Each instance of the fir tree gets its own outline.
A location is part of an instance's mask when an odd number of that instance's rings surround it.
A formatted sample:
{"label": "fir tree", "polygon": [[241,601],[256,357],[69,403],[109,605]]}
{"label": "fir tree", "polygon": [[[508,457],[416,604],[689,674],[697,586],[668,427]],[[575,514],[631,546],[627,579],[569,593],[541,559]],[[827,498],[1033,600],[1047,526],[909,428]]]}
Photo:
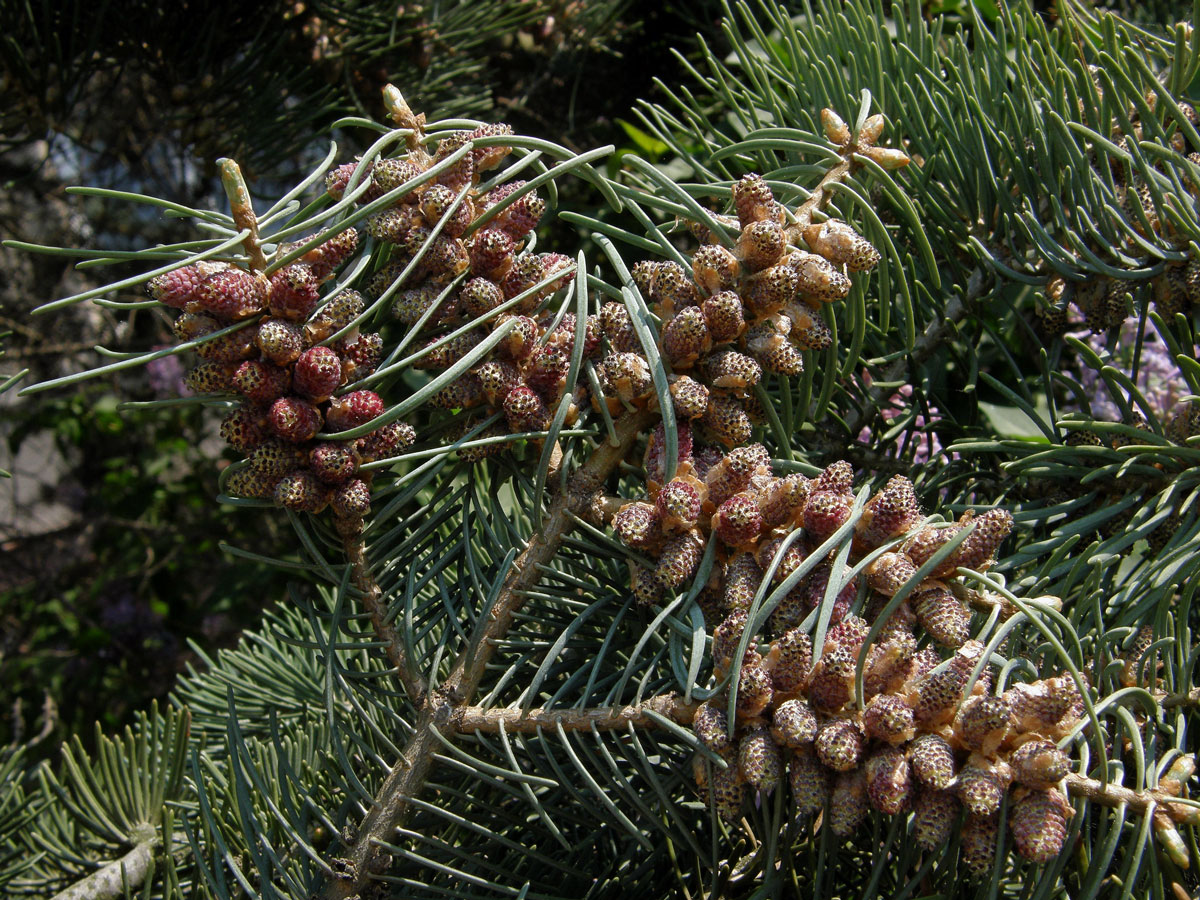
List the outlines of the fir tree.
{"label": "fir tree", "polygon": [[[130,196],[195,218],[196,240],[137,253],[145,273],[41,308],[91,301],[172,314],[180,344],[26,388],[45,391],[167,354],[197,351],[193,402],[229,409],[223,432],[239,458],[219,477],[222,503],[281,507],[296,532],[296,558],[245,562],[290,567],[299,577],[293,595],[233,650],[213,656],[125,734],[66,746],[61,764],[28,771],[17,748],[0,765],[0,887],[13,896],[660,896],[1186,896],[1195,890],[1194,716],[1195,422],[1194,306],[1200,299],[1200,136],[1192,98],[1200,65],[1198,20],[1157,29],[1064,2],[1050,21],[1027,6],[928,19],[918,5],[806,4],[798,16],[770,3],[726,9],[727,58],[706,50],[629,131],[656,162],[602,148],[584,153],[472,120],[427,121],[389,86],[389,123],[359,160],[328,159],[275,203],[252,201],[235,162],[223,161],[229,215]],[[556,209],[560,180],[594,189],[595,209]],[[578,245],[543,247],[551,215]]]}

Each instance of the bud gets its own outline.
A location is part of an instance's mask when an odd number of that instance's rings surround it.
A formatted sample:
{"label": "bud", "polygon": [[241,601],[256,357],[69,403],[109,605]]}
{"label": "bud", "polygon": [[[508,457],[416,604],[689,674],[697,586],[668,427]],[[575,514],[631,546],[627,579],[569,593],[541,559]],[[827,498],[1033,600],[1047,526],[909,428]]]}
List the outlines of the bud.
{"label": "bud", "polygon": [[762,665],[757,662],[758,657],[756,652],[752,663],[749,651],[743,661],[738,680],[737,711],[739,717],[744,718],[758,716],[770,705],[773,695],[771,675]]}
{"label": "bud", "polygon": [[803,373],[804,367],[803,357],[784,332],[785,325],[783,317],[768,316],[750,328],[746,335],[746,347],[768,372],[788,376],[795,376]]}
{"label": "bud", "polygon": [[743,228],[738,239],[735,252],[750,271],[758,271],[774,264],[780,259],[786,244],[783,229],[776,221],[765,220],[749,224]]}
{"label": "bud", "polygon": [[803,523],[805,530],[810,536],[815,545],[827,539],[849,519],[853,503],[853,496],[846,494],[818,489],[809,494],[804,510]]}
{"label": "bud", "polygon": [[274,500],[277,505],[294,511],[316,513],[323,509],[328,501],[327,491],[310,472],[299,471],[283,476],[275,487]]}
{"label": "bud", "polygon": [[246,498],[266,500],[273,500],[279,476],[268,476],[248,468],[236,471],[231,473],[226,484],[225,492],[231,496]]}
{"label": "bud", "polygon": [[693,532],[686,532],[667,539],[655,570],[655,578],[665,589],[672,590],[678,589],[691,579],[699,564],[704,548],[703,540]]}
{"label": "bud", "polygon": [[702,417],[707,408],[710,394],[709,389],[699,382],[686,375],[675,375],[670,377],[670,390],[673,406],[677,416],[682,419],[688,420]]}
{"label": "bud", "polygon": [[866,742],[858,727],[849,720],[839,719],[831,719],[820,727],[815,737],[815,747],[819,760],[834,771],[845,772],[856,767],[865,749]]}
{"label": "bud", "polygon": [[914,707],[915,718],[918,724],[926,728],[935,727],[951,720],[962,699],[962,691],[968,676],[955,668],[951,667],[938,672],[932,673],[921,681],[917,688],[917,701]]}
{"label": "bud", "polygon": [[635,564],[630,563],[631,591],[636,600],[643,605],[650,605],[658,601],[662,594],[662,587],[651,572]]}
{"label": "bud", "polygon": [[927,580],[911,599],[911,604],[919,622],[937,643],[952,648],[960,648],[970,635],[970,615],[962,603],[940,582]]}
{"label": "bud", "polygon": [[738,261],[732,252],[717,244],[711,244],[700,247],[694,254],[692,260],[692,269],[696,284],[708,295],[731,289],[735,285],[740,269]]}
{"label": "bud", "polygon": [[957,794],[960,801],[969,813],[978,816],[991,816],[997,812],[1004,795],[1005,789],[1004,785],[993,770],[969,763],[959,772],[957,782]]}
{"label": "bud", "polygon": [[911,786],[909,763],[903,751],[894,747],[888,747],[874,753],[865,764],[868,796],[871,806],[883,813],[893,815],[900,813],[906,806],[910,798]]}
{"label": "bud", "polygon": [[819,315],[805,304],[792,304],[784,308],[784,312],[791,324],[789,337],[793,344],[801,350],[820,351],[827,349],[832,345],[833,337],[831,329]]}
{"label": "bud", "polygon": [[875,590],[889,597],[893,596],[916,574],[916,567],[908,557],[901,553],[888,552],[883,554],[870,564],[866,573],[869,585]]}
{"label": "bud", "polygon": [[908,165],[912,160],[904,151],[892,148],[873,147],[863,150],[864,155],[888,171],[893,171]]}
{"label": "bud", "polygon": [[810,249],[836,265],[844,265],[851,271],[865,271],[874,268],[882,257],[873,245],[845,223],[835,219],[831,219],[823,223],[807,226],[803,231],[803,236]]}
{"label": "bud", "polygon": [[701,497],[695,486],[688,481],[676,478],[663,487],[656,499],[656,507],[664,530],[668,532],[688,531],[695,526],[700,512],[701,504]]}
{"label": "bud", "polygon": [[874,548],[914,526],[922,517],[912,483],[906,476],[896,475],[890,479],[884,489],[876,493],[865,505],[862,517],[855,526],[864,547]]}
{"label": "bud", "polygon": [[845,121],[831,108],[822,108],[820,115],[822,124],[827,138],[831,142],[840,146],[848,144],[851,139],[851,133]]}
{"label": "bud", "polygon": [[749,441],[752,436],[752,425],[744,406],[736,398],[725,395],[711,395],[704,415],[699,420],[715,440],[727,447],[735,447]]}
{"label": "bud", "polygon": [[209,361],[202,363],[189,371],[184,378],[184,382],[187,388],[196,394],[218,393],[225,392],[235,389],[234,379],[236,370],[231,363]]}
{"label": "bud", "polygon": [[913,712],[905,699],[893,694],[879,694],[871,699],[863,713],[863,726],[868,737],[897,746],[911,739],[915,731]]}
{"label": "bud", "polygon": [[262,409],[249,404],[243,404],[228,414],[222,422],[220,428],[220,436],[235,449],[244,453],[249,453],[264,443],[268,437],[267,427]]}
{"label": "bud", "polygon": [[285,441],[298,444],[309,440],[321,431],[322,419],[320,411],[309,402],[294,397],[286,397],[276,400],[271,407],[268,419],[273,433]]}
{"label": "bud", "polygon": [[793,302],[801,285],[801,274],[793,265],[781,263],[754,273],[745,280],[741,298],[745,309],[757,317],[776,313],[788,304]]}
{"label": "bud", "polygon": [[318,346],[304,351],[296,361],[293,371],[293,386],[298,393],[318,404],[329,398],[342,381],[342,371],[341,360],[330,347]]}
{"label": "bud", "polygon": [[921,734],[908,745],[908,753],[914,774],[923,784],[935,790],[943,790],[947,788],[955,776],[956,769],[953,749],[947,741],[938,734]]}
{"label": "bud", "polygon": [[1011,531],[1013,524],[1012,515],[1007,510],[992,509],[977,517],[972,518],[970,514],[965,514],[959,521],[959,526],[974,525],[974,530],[956,549],[950,556],[955,567],[960,566],[977,570],[982,570],[990,567],[996,550]]}
{"label": "bud", "polygon": [[734,341],[745,329],[744,309],[740,297],[732,291],[722,291],[704,300],[700,307],[712,340],[718,342]]}
{"label": "bud", "polygon": [[694,716],[692,724],[693,730],[701,742],[709,749],[715,752],[723,750],[730,745],[728,733],[728,722],[724,703],[716,700],[710,699],[698,707]]}
{"label": "bud", "polygon": [[683,309],[663,327],[660,342],[663,353],[676,369],[690,368],[697,360],[711,349],[712,343],[703,314],[698,307],[691,306]]}
{"label": "bud", "polygon": [[810,637],[798,628],[792,628],[776,640],[777,656],[772,674],[775,690],[781,693],[792,693],[799,691],[808,678],[811,667],[812,653],[812,646]]}
{"label": "bud", "polygon": [[526,386],[517,386],[506,395],[502,405],[509,425],[513,432],[535,432],[545,430],[550,425],[550,412],[542,398],[533,390]]}
{"label": "bud", "polygon": [[972,878],[982,879],[989,873],[995,860],[998,840],[998,821],[995,815],[982,816],[974,814],[967,814],[961,833],[960,859]]}
{"label": "bud", "polygon": [[839,837],[846,837],[853,833],[864,821],[869,812],[865,772],[861,769],[842,774],[837,778],[830,798],[829,823],[831,831]]}
{"label": "bud", "polygon": [[1041,739],[1034,739],[1023,744],[1014,751],[1010,759],[1014,781],[1035,788],[1047,788],[1061,781],[1071,771],[1070,760],[1054,743]]}
{"label": "bud", "polygon": [[850,279],[823,256],[813,253],[797,253],[789,257],[789,264],[797,273],[796,288],[808,300],[827,303],[842,299],[848,295],[851,287]]}
{"label": "bud", "polygon": [[728,545],[734,547],[746,544],[757,538],[762,527],[762,516],[757,504],[749,495],[743,493],[735,495],[724,502],[713,516],[711,525],[718,537]]}
{"label": "bud", "polygon": [[[741,393],[757,384],[761,378],[762,369],[755,360],[730,348],[722,348],[711,353],[702,360],[700,368],[704,378],[714,388],[734,391]],[[689,310],[700,311],[694,307]]]}
{"label": "bud", "polygon": [[1010,710],[1008,703],[1002,697],[988,696],[973,696],[965,699],[958,712],[955,724],[955,733],[966,748],[991,756],[1009,734]]}
{"label": "bud", "polygon": [[865,145],[874,144],[882,133],[885,124],[885,120],[883,114],[876,114],[867,118],[863,124],[859,132],[858,137],[860,143]]}
{"label": "bud", "polygon": [[775,212],[775,201],[771,190],[761,175],[752,173],[744,176],[732,186],[732,196],[740,224],[744,227],[752,223],[774,218]]}
{"label": "bud", "polygon": [[725,769],[713,768],[710,780],[710,792],[718,815],[727,822],[735,822],[740,814],[740,810],[745,794],[745,781],[735,755],[731,748],[725,757],[728,763]]}

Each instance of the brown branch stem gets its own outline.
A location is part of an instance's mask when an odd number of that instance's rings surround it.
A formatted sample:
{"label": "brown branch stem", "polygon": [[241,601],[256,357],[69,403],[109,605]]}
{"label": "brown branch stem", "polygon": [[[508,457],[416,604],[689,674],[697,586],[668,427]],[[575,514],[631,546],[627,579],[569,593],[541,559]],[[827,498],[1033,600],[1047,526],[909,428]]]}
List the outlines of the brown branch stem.
{"label": "brown branch stem", "polygon": [[139,842],[121,858],[110,862],[101,868],[55,895],[51,900],[104,900],[125,896],[126,887],[135,891],[143,884],[152,867],[157,841],[156,836]]}
{"label": "brown branch stem", "polygon": [[1160,702],[1161,706],[1165,709],[1183,706],[1200,706],[1200,687],[1185,693],[1169,694],[1163,696]]}
{"label": "brown branch stem", "polygon": [[386,643],[386,652],[409,699],[416,705],[420,705],[425,699],[428,689],[427,683],[412,667],[404,649],[400,636],[386,616],[387,609],[382,600],[382,591],[371,574],[365,553],[365,545],[361,535],[346,535],[343,540],[344,548],[351,566],[351,575],[354,586],[363,593],[363,604],[369,614],[377,636]]}
{"label": "brown branch stem", "polygon": [[1072,772],[1066,778],[1066,784],[1070,795],[1087,798],[1091,802],[1113,807],[1123,805],[1137,812],[1145,812],[1153,805],[1177,822],[1195,823],[1200,815],[1200,809],[1180,802],[1178,798],[1165,792],[1152,790],[1138,791],[1111,783],[1103,785],[1100,781]]}
{"label": "brown branch stem", "polygon": [[427,162],[429,158],[421,145],[425,135],[425,113],[415,114],[398,88],[389,83],[383,90],[384,103],[390,117],[399,128],[407,129],[411,132],[405,136],[406,148]]}
{"label": "brown branch stem", "polygon": [[601,443],[584,464],[571,475],[566,493],[556,496],[543,520],[542,533],[536,534],[514,562],[488,618],[481,623],[467,648],[460,654],[439,688],[425,697],[411,739],[385,781],[345,857],[347,877],[328,880],[319,896],[328,900],[346,900],[363,892],[377,856],[385,854],[378,844],[393,839],[396,827],[403,824],[412,810],[411,800],[423,791],[435,754],[443,747],[438,735],[455,733],[454,713],[473,699],[490,660],[524,602],[527,591],[539,581],[541,567],[549,564],[573,526],[572,515],[583,516],[595,493],[657,416],[654,411],[640,410],[623,416],[616,424],[618,444]]}
{"label": "brown branch stem", "polygon": [[443,684],[443,690],[460,706],[471,701],[498,643],[509,630],[514,615],[524,603],[526,593],[540,578],[539,567],[550,563],[565,537],[573,528],[572,513],[581,517],[586,513],[594,494],[629,451],[636,439],[650,427],[657,417],[657,412],[640,410],[624,416],[617,422],[618,447],[602,442],[583,465],[572,474],[566,493],[555,498],[544,520],[542,534],[533,536],[525,550],[514,563],[514,570],[506,580],[490,616],[467,650],[461,653]]}
{"label": "brown branch stem", "polygon": [[241,244],[249,259],[251,271],[259,274],[267,268],[267,261],[260,244],[257,219],[246,183],[237,162],[229,158],[221,158],[218,162],[222,184],[230,204],[235,229],[239,231],[245,229],[250,232]]}
{"label": "brown branch stem", "polygon": [[849,175],[854,165],[850,155],[845,155],[838,164],[827,171],[810,195],[794,212],[797,221],[785,228],[785,235],[788,243],[795,244],[805,228],[812,223],[812,215],[827,201],[830,187]]}
{"label": "brown branch stem", "polygon": [[676,694],[669,693],[649,698],[637,704],[623,706],[555,709],[537,708],[526,710],[507,708],[461,707],[451,714],[451,726],[460,733],[498,733],[501,726],[509,733],[535,733],[540,729],[562,727],[564,731],[601,730],[623,730],[631,726],[639,728],[661,728],[661,722],[650,714],[655,713],[681,725],[690,725],[699,702],[686,700]]}

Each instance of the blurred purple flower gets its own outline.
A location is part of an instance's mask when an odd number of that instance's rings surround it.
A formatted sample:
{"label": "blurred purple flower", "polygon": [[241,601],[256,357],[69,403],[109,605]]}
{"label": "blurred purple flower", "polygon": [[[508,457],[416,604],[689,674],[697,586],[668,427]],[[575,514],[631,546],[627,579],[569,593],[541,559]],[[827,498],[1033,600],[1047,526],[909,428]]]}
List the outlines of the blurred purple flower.
{"label": "blurred purple flower", "polygon": [[[940,420],[940,412],[937,407],[929,405],[929,418],[919,411],[912,422],[911,429],[901,435],[891,454],[897,457],[904,456],[912,446],[912,463],[916,465],[924,464],[935,457],[942,456],[947,459],[953,458],[954,454],[947,453],[933,428]],[[880,411],[885,425],[908,413],[913,392],[912,386],[905,384],[889,398]],[[862,428],[857,439],[859,443],[872,444],[872,429],[869,425]],[[870,374],[863,372],[864,385],[869,387],[872,381]]]}
{"label": "blurred purple flower", "polygon": [[[1182,397],[1191,393],[1173,357],[1157,332],[1147,328],[1143,333],[1140,360],[1135,383],[1160,421],[1167,421]],[[1138,337],[1139,321],[1132,318],[1124,321],[1115,346],[1108,346],[1104,332],[1081,336],[1106,363],[1119,369],[1132,379],[1133,354]],[[1086,389],[1094,420],[1118,422],[1123,418],[1120,408],[1112,398],[1106,383],[1097,371],[1081,362],[1079,376],[1080,384]]]}
{"label": "blurred purple flower", "polygon": [[[184,369],[178,355],[169,355],[152,360],[146,364],[146,371],[150,387],[157,397],[191,396],[192,392],[186,385],[184,381]],[[171,345],[155,345],[154,350],[166,348]]]}

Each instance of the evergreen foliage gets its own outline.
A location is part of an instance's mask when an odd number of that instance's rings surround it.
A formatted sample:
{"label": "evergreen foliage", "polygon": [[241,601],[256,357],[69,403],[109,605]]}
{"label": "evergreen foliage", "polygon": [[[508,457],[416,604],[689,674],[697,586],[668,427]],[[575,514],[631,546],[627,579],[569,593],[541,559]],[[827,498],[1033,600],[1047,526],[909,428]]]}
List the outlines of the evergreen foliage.
{"label": "evergreen foliage", "polygon": [[[270,610],[236,648],[208,658],[122,738],[101,737],[91,758],[73,743],[58,764],[26,767],[19,747],[0,758],[0,891],[15,896],[568,896],[1159,897],[1194,894],[1200,805],[1186,794],[1195,765],[1197,516],[1195,311],[1200,303],[1199,3],[1188,22],[1156,27],[1064,2],[1050,20],[1025,4],[928,17],[921,3],[807,3],[797,12],[765,1],[726,8],[727,58],[706,49],[626,129],[642,151],[606,168],[611,146],[578,154],[551,140],[494,131],[471,119],[422,120],[389,88],[390,125],[344,119],[379,136],[333,193],[320,190],[337,150],[293,190],[257,212],[227,164],[231,215],[103,189],[89,191],[107,202],[142,202],[196,221],[196,240],[137,252],[145,274],[43,305],[42,313],[87,301],[118,309],[161,307],[129,293],[165,273],[206,259],[273,276],[357,228],[362,239],[321,300],[355,288],[366,303],[319,334],[331,346],[357,328],[383,335],[379,367],[342,390],[376,390],[389,406],[381,418],[325,436],[349,441],[391,420],[412,424],[417,441],[361,466],[373,474],[371,511],[361,523],[287,508],[302,561],[268,560],[230,546],[249,565],[286,565],[298,577],[289,605]],[[850,223],[883,257],[872,273],[851,271],[844,297],[813,312],[832,339],[801,350],[803,371],[782,375],[757,350],[780,347],[777,334],[743,341],[762,378],[735,371],[774,475],[801,473],[840,504],[836,522],[810,516],[757,559],[764,569],[731,640],[705,589],[745,545],[726,521],[699,546],[613,535],[613,513],[692,473],[692,430],[673,395],[689,349],[657,263],[679,263],[703,287],[727,276],[694,260],[747,257],[746,216],[730,199],[756,172],[787,211],[782,231],[814,251],[827,216]],[[960,646],[931,671],[959,692],[1043,698],[1061,686],[1075,717],[1048,719],[1043,731],[1069,759],[1068,774],[1027,781],[930,848],[928,806],[841,823],[854,802],[887,808],[882,753],[871,758],[869,785],[842,780],[818,816],[799,813],[800,791],[770,784],[769,743],[760,732],[733,761],[719,744],[751,692],[757,627],[787,633],[770,620],[804,584],[814,600],[795,620],[850,697],[831,718],[861,718],[870,647],[883,644],[889,614],[912,607],[931,645]],[[470,397],[468,378],[522,323],[453,313],[449,298],[481,265],[480,235],[536,192],[578,245],[541,247],[545,220],[524,247],[565,257],[504,301],[548,323],[540,335],[566,334],[558,394],[538,415]],[[419,241],[392,239],[382,212],[437,178],[455,188]],[[862,539],[884,505],[870,496],[902,472],[924,508],[877,542]],[[215,342],[247,326],[221,322],[218,331],[23,389],[42,392]],[[466,202],[472,272],[434,268],[455,213]],[[583,322],[623,313],[630,328],[602,327],[611,349],[643,360],[636,372],[590,355]],[[965,644],[925,592],[931,573],[970,619]],[[910,570],[880,597],[867,587],[885,553],[910,553]],[[718,780],[737,769],[763,787],[724,816]],[[940,734],[978,750],[993,733],[951,710]],[[455,167],[496,147],[512,148],[499,169],[454,184]],[[557,208],[558,185],[578,179],[593,192],[594,208]],[[237,486],[238,462],[221,475],[222,503],[270,507]],[[370,168],[400,157],[421,163],[385,190]],[[1013,536],[980,552],[999,509],[1012,513]],[[965,527],[918,556],[914,540],[955,519]],[[439,288],[407,307],[401,291],[424,278]],[[855,640],[841,608],[843,594],[867,621]],[[175,402],[231,407],[228,390]],[[100,251],[67,251],[97,265],[129,258]],[[717,731],[691,725],[709,698]],[[816,751],[828,767],[843,750],[830,739]]]}

